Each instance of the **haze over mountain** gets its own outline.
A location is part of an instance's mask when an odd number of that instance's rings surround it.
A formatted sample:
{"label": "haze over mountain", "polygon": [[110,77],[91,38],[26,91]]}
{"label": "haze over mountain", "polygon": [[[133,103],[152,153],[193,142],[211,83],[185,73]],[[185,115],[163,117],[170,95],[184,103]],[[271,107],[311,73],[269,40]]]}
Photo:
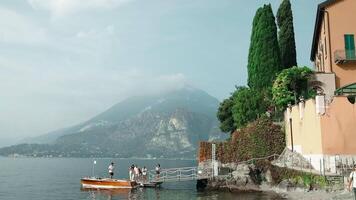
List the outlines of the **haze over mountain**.
{"label": "haze over mountain", "polygon": [[226,136],[219,131],[216,116],[219,101],[205,92],[201,90],[190,87],[185,87],[181,89],[157,95],[131,97],[113,106],[104,112],[83,123],[67,128],[61,129],[39,137],[34,138],[27,142],[36,143],[43,143],[35,145],[17,145],[0,149],[0,155],[6,155],[17,154],[31,156],[73,156],[84,157],[97,156],[120,157],[194,157],[199,140],[205,140],[222,139]]}

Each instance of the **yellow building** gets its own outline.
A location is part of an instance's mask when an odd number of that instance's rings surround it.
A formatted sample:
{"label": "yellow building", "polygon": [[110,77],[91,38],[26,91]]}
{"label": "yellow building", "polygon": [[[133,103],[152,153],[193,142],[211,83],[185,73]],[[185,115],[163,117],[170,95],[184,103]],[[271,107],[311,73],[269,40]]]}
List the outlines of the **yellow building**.
{"label": "yellow building", "polygon": [[318,6],[311,52],[311,60],[314,61],[316,73],[310,83],[311,87],[317,88],[320,93],[315,99],[311,99],[304,101],[287,109],[285,116],[287,147],[291,149],[293,144],[293,150],[298,152],[311,161],[311,163],[316,169],[324,171],[337,172],[339,166],[356,162],[356,107],[355,103],[356,87],[356,60],[354,36],[356,33],[356,28],[354,20],[356,19],[356,0],[329,0],[322,3]]}

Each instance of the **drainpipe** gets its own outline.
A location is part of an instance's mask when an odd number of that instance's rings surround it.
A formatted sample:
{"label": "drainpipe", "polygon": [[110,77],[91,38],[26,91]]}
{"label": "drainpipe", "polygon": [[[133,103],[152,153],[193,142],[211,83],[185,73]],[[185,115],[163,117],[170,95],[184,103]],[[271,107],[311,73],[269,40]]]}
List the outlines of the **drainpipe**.
{"label": "drainpipe", "polygon": [[326,15],[327,19],[327,25],[328,29],[327,27],[328,34],[329,52],[330,52],[329,54],[330,58],[329,60],[330,68],[331,72],[333,72],[332,67],[332,62],[333,52],[331,52],[331,37],[330,33],[331,35],[330,28],[330,23],[329,18],[330,20],[329,13],[329,12],[324,9],[323,11]]}
{"label": "drainpipe", "polygon": [[288,104],[289,114],[289,121],[290,127],[291,141],[291,149],[293,153],[294,150],[293,137],[292,122],[292,114],[291,116],[292,112],[292,105],[290,104]]}

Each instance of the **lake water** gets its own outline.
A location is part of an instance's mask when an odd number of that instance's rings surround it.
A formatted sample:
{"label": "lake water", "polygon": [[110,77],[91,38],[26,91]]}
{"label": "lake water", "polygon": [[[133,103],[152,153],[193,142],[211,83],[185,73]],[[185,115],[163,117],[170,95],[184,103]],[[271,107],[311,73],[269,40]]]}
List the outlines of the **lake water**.
{"label": "lake water", "polygon": [[[163,183],[161,188],[138,188],[133,190],[99,191],[90,191],[82,190],[80,186],[80,178],[86,176],[91,176],[93,170],[92,166],[94,159],[84,158],[8,158],[0,157],[0,200],[75,200],[79,199],[96,200],[149,199],[156,199],[167,200],[172,199],[176,200],[195,199],[203,200],[208,199],[214,200],[217,199],[263,200],[271,200],[277,198],[261,194],[235,194],[227,192],[199,192],[195,190],[196,181],[169,183]],[[96,176],[104,177],[107,176],[107,167],[111,161],[115,162],[115,178],[128,178],[128,169],[131,164],[136,164],[141,167],[146,166],[149,170],[154,168],[157,163],[160,163],[162,168],[186,167],[197,166],[196,161],[190,160],[152,160],[130,159],[96,159],[97,163],[94,170]]]}

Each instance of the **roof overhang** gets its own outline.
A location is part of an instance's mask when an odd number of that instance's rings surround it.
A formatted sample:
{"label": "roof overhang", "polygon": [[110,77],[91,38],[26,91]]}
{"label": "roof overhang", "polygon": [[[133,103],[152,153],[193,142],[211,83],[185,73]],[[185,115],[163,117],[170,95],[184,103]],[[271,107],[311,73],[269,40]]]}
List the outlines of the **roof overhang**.
{"label": "roof overhang", "polygon": [[328,0],[321,3],[319,4],[317,9],[316,18],[315,24],[313,37],[311,51],[310,59],[311,61],[315,61],[315,52],[316,52],[320,33],[321,25],[321,24],[323,20],[325,8],[339,1],[343,1],[341,0]]}
{"label": "roof overhang", "polygon": [[353,83],[349,84],[337,89],[334,93],[336,94],[334,95],[356,95],[356,83]]}

